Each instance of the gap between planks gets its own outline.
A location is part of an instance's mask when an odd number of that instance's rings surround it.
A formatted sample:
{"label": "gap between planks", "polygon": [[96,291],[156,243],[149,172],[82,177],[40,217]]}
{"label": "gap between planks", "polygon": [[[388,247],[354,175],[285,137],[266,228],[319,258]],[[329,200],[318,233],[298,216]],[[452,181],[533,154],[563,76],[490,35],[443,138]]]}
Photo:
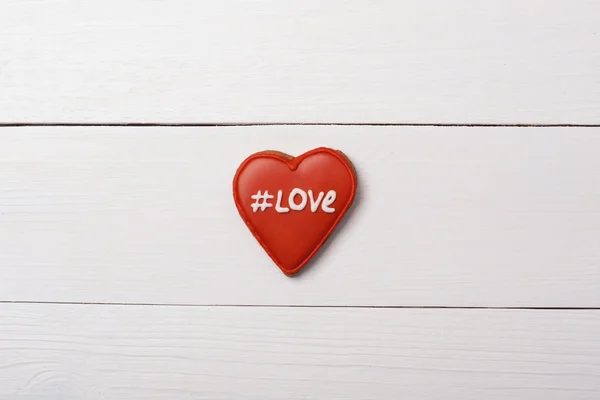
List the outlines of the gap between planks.
{"label": "gap between planks", "polygon": [[134,123],[72,123],[60,122],[38,123],[0,123],[0,128],[19,127],[237,127],[266,126],[372,126],[425,127],[468,127],[483,128],[487,127],[492,128],[506,127],[523,128],[599,128],[600,124],[570,124],[566,123],[550,124],[530,124],[524,123],[502,124],[460,123],[455,124],[449,123],[342,123],[338,122],[324,123],[300,123],[296,122],[260,123],[256,122],[240,123],[162,123],[150,122],[146,123],[142,122]]}
{"label": "gap between planks", "polygon": [[418,309],[461,310],[541,310],[564,311],[581,311],[600,310],[600,307],[538,307],[516,306],[410,306],[396,306],[384,305],[380,306],[366,305],[291,305],[280,304],[276,305],[264,304],[203,304],[181,303],[149,303],[127,302],[97,302],[43,301],[20,301],[0,300],[0,305],[5,304],[72,305],[93,305],[116,306],[143,306],[166,307],[197,307],[242,308],[266,308],[270,309],[283,308],[305,308],[328,309]]}

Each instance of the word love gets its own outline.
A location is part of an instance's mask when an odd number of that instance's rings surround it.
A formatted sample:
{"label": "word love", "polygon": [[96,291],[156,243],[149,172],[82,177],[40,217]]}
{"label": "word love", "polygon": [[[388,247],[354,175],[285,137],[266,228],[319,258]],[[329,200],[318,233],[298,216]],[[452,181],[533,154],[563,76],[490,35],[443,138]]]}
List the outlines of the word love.
{"label": "word love", "polygon": [[[329,207],[335,202],[337,195],[335,190],[329,190],[327,193],[319,192],[316,199],[312,190],[305,191],[299,188],[295,188],[291,190],[287,199],[287,207],[282,206],[283,191],[278,189],[275,207],[275,211],[279,213],[287,213],[291,210],[298,211],[302,211],[310,202],[310,210],[314,213],[318,211],[319,205],[323,212],[330,214],[335,212],[335,208]],[[268,201],[276,197],[265,190],[264,195],[260,189],[257,193],[250,197],[254,201],[251,205],[253,212],[256,213],[259,208],[262,213],[268,208],[273,207],[273,203]]]}

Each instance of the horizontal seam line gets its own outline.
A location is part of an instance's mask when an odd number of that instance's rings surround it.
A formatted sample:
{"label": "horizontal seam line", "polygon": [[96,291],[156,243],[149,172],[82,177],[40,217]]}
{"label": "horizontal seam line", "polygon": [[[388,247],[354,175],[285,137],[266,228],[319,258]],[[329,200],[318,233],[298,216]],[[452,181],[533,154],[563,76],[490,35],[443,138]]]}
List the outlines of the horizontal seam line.
{"label": "horizontal seam line", "polygon": [[122,302],[102,302],[54,301],[0,300],[0,305],[5,304],[60,305],[93,305],[116,306],[144,306],[167,307],[192,307],[247,308],[311,308],[334,309],[438,309],[461,310],[459,309],[472,310],[546,310],[563,311],[586,310],[600,310],[600,307],[552,307],[530,306],[445,306],[435,305],[419,306],[411,305],[403,306],[381,305],[383,306],[365,305],[304,305],[266,304],[204,304],[182,303],[166,303]]}
{"label": "horizontal seam line", "polygon": [[569,124],[565,123],[547,124],[533,124],[517,123],[513,124],[455,123],[309,123],[295,123],[291,122],[269,123],[75,123],[58,122],[54,123],[0,123],[0,128],[5,127],[113,127],[240,127],[263,126],[372,126],[425,127],[520,127],[524,128],[547,127],[591,128],[600,127],[600,124]]}

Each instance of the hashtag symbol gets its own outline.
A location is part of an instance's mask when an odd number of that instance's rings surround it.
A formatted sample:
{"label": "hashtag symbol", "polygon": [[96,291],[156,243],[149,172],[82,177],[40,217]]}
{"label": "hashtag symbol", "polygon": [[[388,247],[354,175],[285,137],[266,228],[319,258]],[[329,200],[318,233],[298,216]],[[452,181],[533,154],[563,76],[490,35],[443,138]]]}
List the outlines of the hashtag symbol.
{"label": "hashtag symbol", "polygon": [[253,212],[258,212],[256,211],[260,208],[261,211],[265,211],[267,207],[272,207],[273,205],[274,204],[268,202],[269,199],[273,199],[275,195],[270,195],[267,189],[263,195],[260,189],[256,194],[251,196],[251,199],[255,200],[255,202],[251,204],[251,205]]}

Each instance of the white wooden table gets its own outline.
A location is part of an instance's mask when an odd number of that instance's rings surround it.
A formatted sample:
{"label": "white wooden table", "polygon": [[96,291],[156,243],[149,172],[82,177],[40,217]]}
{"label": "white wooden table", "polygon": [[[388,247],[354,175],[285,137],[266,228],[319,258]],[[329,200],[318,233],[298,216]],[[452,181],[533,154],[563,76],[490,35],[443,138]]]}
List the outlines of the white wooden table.
{"label": "white wooden table", "polygon": [[[124,399],[600,399],[600,0],[529,0],[274,1],[0,0],[0,399],[85,400]],[[250,153],[270,148],[296,155],[318,146],[340,148],[353,160],[360,181],[356,205],[314,262],[296,278],[285,278],[252,237],[235,210],[230,184],[238,164]]]}

